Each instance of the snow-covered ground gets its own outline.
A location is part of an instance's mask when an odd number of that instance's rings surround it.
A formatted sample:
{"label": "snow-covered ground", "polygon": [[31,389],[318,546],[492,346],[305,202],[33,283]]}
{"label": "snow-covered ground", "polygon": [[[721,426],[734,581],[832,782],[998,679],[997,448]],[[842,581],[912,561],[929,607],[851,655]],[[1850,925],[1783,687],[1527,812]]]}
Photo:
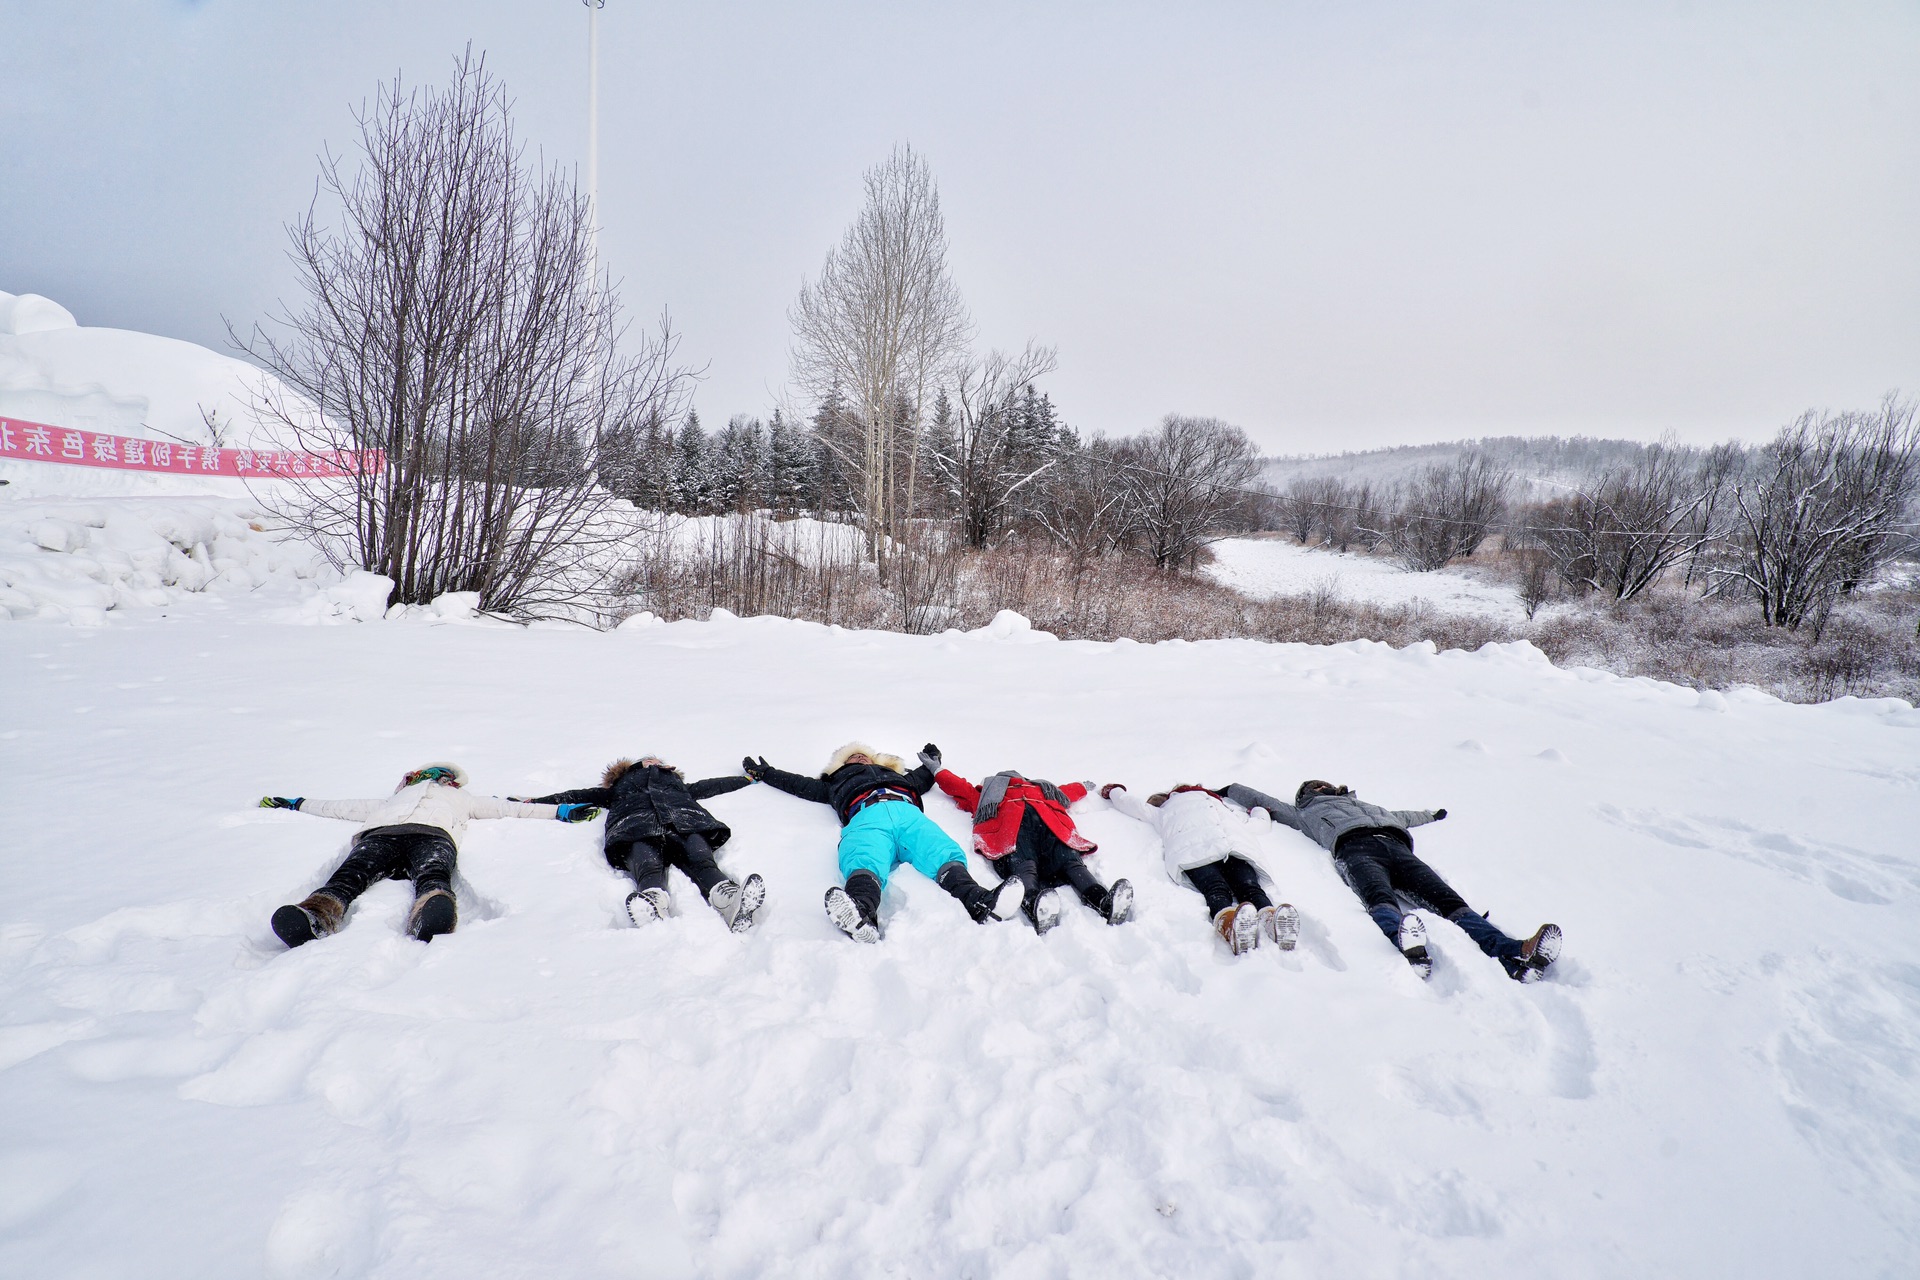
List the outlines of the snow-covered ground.
{"label": "snow-covered ground", "polygon": [[[85,617],[47,611],[0,627],[8,716],[0,734],[0,799],[10,820],[0,896],[0,1274],[26,1276],[1307,1276],[1907,1276],[1920,1238],[1920,850],[1920,714],[1901,702],[1797,705],[1554,668],[1526,644],[1439,655],[1425,647],[1058,643],[1019,628],[918,638],[765,619],[522,629],[420,608],[390,622],[313,626],[379,614],[335,574],[272,561],[271,538],[216,504],[197,531],[115,509],[211,576],[156,585]],[[287,953],[267,930],[270,910],[316,887],[343,851],[348,826],[253,806],[260,795],[380,795],[411,765],[452,757],[501,795],[588,783],[614,755],[661,751],[696,777],[732,772],[746,751],[804,771],[855,735],[907,753],[930,738],[970,777],[1010,765],[1055,777],[1291,787],[1305,775],[1342,779],[1388,805],[1448,807],[1419,849],[1509,929],[1557,920],[1569,939],[1553,981],[1519,987],[1442,922],[1434,981],[1423,985],[1378,934],[1318,850],[1285,828],[1262,836],[1269,870],[1306,919],[1300,950],[1231,959],[1210,935],[1198,895],[1165,879],[1152,834],[1095,800],[1084,806],[1098,872],[1139,886],[1139,920],[1111,929],[1076,905],[1044,940],[1015,923],[981,927],[909,869],[889,887],[884,945],[862,949],[834,933],[819,904],[834,875],[832,815],[759,786],[710,802],[737,833],[722,862],[770,884],[763,927],[736,938],[675,879],[683,916],[642,932],[615,925],[625,887],[598,854],[598,825],[476,823],[462,852],[461,929],[427,947],[403,937],[404,886],[375,886],[339,936]],[[137,571],[138,531],[41,509],[50,542],[86,529],[80,548],[0,548],[15,559],[88,559],[115,582]],[[937,794],[928,811],[963,839],[964,818]]]}
{"label": "snow-covered ground", "polygon": [[1517,622],[1525,619],[1525,611],[1512,587],[1487,581],[1466,571],[1449,569],[1425,573],[1410,572],[1388,559],[1305,547],[1282,537],[1225,539],[1210,545],[1216,561],[1205,570],[1212,579],[1256,598],[1308,594],[1329,583],[1343,600],[1393,606],[1423,601],[1443,612],[1476,614]]}

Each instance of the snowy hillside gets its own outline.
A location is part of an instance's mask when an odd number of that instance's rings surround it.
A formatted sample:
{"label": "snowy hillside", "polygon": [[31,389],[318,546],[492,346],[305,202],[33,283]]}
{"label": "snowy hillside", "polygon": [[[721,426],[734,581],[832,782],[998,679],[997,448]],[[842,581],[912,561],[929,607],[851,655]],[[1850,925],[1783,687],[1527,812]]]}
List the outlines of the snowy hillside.
{"label": "snowy hillside", "polygon": [[1215,581],[1256,598],[1307,594],[1324,587],[1335,591],[1343,600],[1393,606],[1423,601],[1446,612],[1476,614],[1518,623],[1526,614],[1512,586],[1488,581],[1466,570],[1446,569],[1425,573],[1411,572],[1388,559],[1302,546],[1284,537],[1228,538],[1209,545],[1215,560],[1203,572]]}
{"label": "snowy hillside", "polygon": [[[155,587],[76,628],[52,613],[0,626],[8,686],[0,787],[12,825],[0,877],[0,1275],[117,1277],[804,1276],[1907,1276],[1920,1238],[1920,848],[1920,714],[1901,702],[1801,706],[1553,668],[1525,644],[1466,654],[1352,645],[1062,643],[1018,628],[918,638],[763,619],[635,625],[611,633],[466,621],[456,607],[356,625],[336,578],[275,568],[256,530],[213,525],[196,544],[260,578]],[[598,853],[598,824],[476,823],[462,851],[461,928],[427,947],[403,937],[404,886],[376,885],[339,935],[289,953],[267,931],[268,913],[317,886],[343,851],[348,825],[254,807],[259,795],[377,796],[423,760],[457,758],[482,790],[514,795],[588,783],[612,756],[658,750],[698,777],[734,771],[745,751],[804,772],[855,735],[907,752],[931,738],[970,777],[1011,765],[1066,780],[1246,782],[1284,792],[1306,775],[1336,778],[1391,806],[1447,806],[1449,819],[1419,831],[1419,849],[1510,930],[1557,920],[1569,941],[1551,982],[1520,987],[1441,922],[1435,978],[1423,985],[1384,941],[1316,847],[1278,827],[1260,837],[1278,887],[1306,916],[1301,949],[1232,959],[1209,933],[1199,895],[1166,879],[1152,834],[1095,799],[1085,806],[1096,871],[1139,887],[1139,919],[1110,928],[1074,903],[1054,934],[976,924],[908,869],[889,886],[882,946],[859,948],[834,933],[818,904],[834,873],[832,815],[760,786],[710,802],[736,832],[722,865],[766,876],[771,898],[759,931],[736,938],[675,879],[682,916],[642,932],[614,924],[625,889]],[[927,809],[958,838],[966,822],[937,794]],[[42,523],[113,536],[71,509]]]}
{"label": "snowy hillside", "polygon": [[[116,435],[177,442],[214,443],[204,414],[220,424],[223,445],[244,448],[284,448],[273,431],[256,417],[255,402],[265,374],[247,363],[184,341],[139,332],[82,326],[58,303],[40,296],[0,293],[0,417]],[[239,482],[212,477],[103,470],[0,459],[0,475],[19,496],[91,496],[200,493],[240,496],[246,491]]]}

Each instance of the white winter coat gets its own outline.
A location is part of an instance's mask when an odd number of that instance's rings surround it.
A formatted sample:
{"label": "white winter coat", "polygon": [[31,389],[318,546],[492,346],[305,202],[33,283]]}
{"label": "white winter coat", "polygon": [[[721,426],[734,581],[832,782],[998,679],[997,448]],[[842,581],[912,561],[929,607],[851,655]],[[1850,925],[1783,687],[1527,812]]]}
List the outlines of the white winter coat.
{"label": "white winter coat", "polygon": [[1161,840],[1166,871],[1176,882],[1185,883],[1184,871],[1223,860],[1234,854],[1260,866],[1256,832],[1263,821],[1200,790],[1171,793],[1160,807],[1151,806],[1124,789],[1115,789],[1109,800],[1120,812],[1155,827]]}
{"label": "white winter coat", "polygon": [[379,799],[303,800],[298,812],[362,823],[360,830],[404,824],[421,824],[444,829],[457,846],[469,819],[518,818],[556,818],[557,805],[511,801],[496,797],[473,794],[432,781],[422,781]]}

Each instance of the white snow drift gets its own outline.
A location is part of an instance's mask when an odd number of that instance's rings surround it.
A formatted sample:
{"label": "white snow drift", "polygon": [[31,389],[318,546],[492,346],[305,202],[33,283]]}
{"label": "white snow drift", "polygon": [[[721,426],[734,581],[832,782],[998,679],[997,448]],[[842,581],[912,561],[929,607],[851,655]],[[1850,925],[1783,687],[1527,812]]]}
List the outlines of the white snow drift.
{"label": "white snow drift", "polygon": [[[0,752],[9,838],[0,878],[0,1274],[84,1276],[1062,1276],[1905,1275],[1920,1234],[1920,943],[1910,925],[1920,901],[1920,713],[1893,701],[1805,707],[1555,668],[1524,643],[1469,654],[1355,645],[1052,643],[1008,618],[990,633],[916,638],[763,619],[644,625],[604,634],[563,627],[291,624],[266,587],[113,610],[103,628],[28,619],[0,628],[9,713]],[[1282,792],[1306,775],[1339,778],[1384,804],[1449,808],[1418,847],[1498,922],[1518,931],[1553,918],[1569,938],[1553,981],[1522,988],[1440,922],[1435,979],[1423,985],[1375,930],[1319,850],[1285,828],[1261,829],[1263,860],[1306,919],[1299,951],[1227,957],[1196,894],[1166,878],[1152,833],[1095,800],[1085,806],[1097,871],[1138,885],[1139,920],[1113,929],[1073,903],[1055,933],[973,924],[943,892],[904,869],[890,886],[881,947],[848,944],[821,914],[837,829],[828,811],[758,786],[711,802],[736,833],[722,863],[770,884],[763,926],[737,938],[676,879],[682,916],[640,932],[615,925],[625,886],[600,857],[597,828],[526,822],[474,830],[462,855],[460,930],[425,947],[404,937],[405,886],[376,885],[340,935],[289,953],[267,931],[270,910],[316,886],[341,854],[347,825],[253,807],[261,793],[348,797],[386,792],[409,765],[452,757],[499,795],[585,784],[613,755],[662,751],[696,777],[733,771],[746,751],[804,771],[853,735],[905,752],[932,738],[973,778],[1002,767],[1145,786],[1241,780]],[[937,793],[927,807],[957,837],[966,821]]]}

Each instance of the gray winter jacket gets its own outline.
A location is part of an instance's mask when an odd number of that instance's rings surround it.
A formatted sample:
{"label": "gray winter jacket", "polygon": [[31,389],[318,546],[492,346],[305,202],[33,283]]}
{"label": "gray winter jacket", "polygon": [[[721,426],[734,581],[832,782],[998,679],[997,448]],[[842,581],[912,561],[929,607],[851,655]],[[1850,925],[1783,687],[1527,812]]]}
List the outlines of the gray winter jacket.
{"label": "gray winter jacket", "polygon": [[1391,810],[1362,801],[1354,794],[1312,796],[1299,808],[1250,787],[1235,783],[1226,789],[1227,799],[1247,809],[1264,808],[1275,821],[1295,828],[1329,851],[1333,851],[1341,837],[1353,831],[1382,829],[1404,833],[1409,828],[1436,820],[1436,810]]}

